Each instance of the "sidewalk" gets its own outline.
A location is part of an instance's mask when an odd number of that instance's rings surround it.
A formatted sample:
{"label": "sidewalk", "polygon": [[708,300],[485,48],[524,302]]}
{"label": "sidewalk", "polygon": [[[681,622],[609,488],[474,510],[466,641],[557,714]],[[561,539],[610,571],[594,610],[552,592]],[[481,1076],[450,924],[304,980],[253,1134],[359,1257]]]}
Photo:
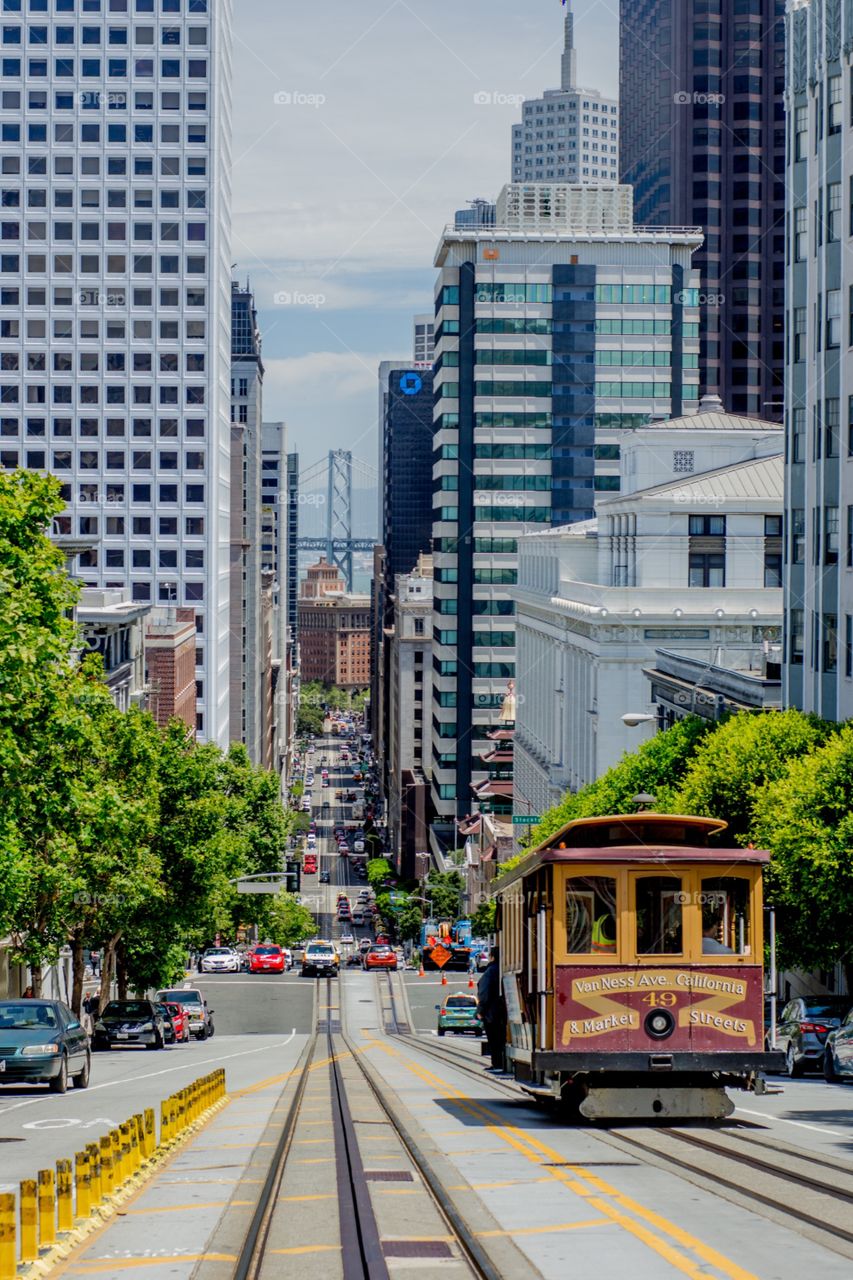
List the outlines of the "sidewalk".
{"label": "sidewalk", "polygon": [[[142,1269],[151,1280],[188,1280],[195,1275],[230,1277],[288,1106],[289,1083],[296,1060],[285,1071],[231,1095],[228,1102],[193,1140],[175,1154],[150,1181],[107,1225],[53,1272],[50,1277],[115,1276]],[[226,1238],[235,1244],[217,1253],[207,1252],[210,1240],[228,1213]]]}

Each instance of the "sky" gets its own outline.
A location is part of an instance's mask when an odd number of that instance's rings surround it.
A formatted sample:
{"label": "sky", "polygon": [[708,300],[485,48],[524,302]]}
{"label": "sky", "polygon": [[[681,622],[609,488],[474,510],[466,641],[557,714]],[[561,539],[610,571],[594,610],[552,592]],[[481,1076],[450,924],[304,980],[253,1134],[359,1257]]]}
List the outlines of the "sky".
{"label": "sky", "polygon": [[[289,446],[298,450],[303,469],[322,458],[330,448],[345,448],[375,468],[377,457],[377,368],[381,359],[411,359],[411,316],[432,310],[435,250],[442,227],[473,197],[495,198],[510,174],[511,125],[520,118],[520,101],[559,85],[564,10],[558,0],[432,0],[420,6],[409,0],[241,0],[234,8],[233,259],[239,280],[251,279],[258,307],[265,363],[264,418],[287,422]],[[615,96],[618,88],[618,0],[574,0],[579,82]]]}

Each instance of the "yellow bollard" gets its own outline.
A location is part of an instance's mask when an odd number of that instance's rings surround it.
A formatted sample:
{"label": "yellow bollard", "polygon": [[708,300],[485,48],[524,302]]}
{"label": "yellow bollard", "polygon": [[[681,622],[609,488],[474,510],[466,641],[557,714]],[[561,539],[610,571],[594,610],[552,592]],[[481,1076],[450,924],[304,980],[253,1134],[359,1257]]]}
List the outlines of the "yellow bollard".
{"label": "yellow bollard", "polygon": [[108,1134],[99,1139],[100,1156],[101,1193],[102,1199],[112,1195],[115,1185],[115,1178],[112,1137]]}
{"label": "yellow bollard", "polygon": [[160,1147],[165,1148],[171,1141],[171,1133],[169,1109],[169,1099],[161,1101],[160,1114]]}
{"label": "yellow bollard", "polygon": [[27,1263],[35,1260],[38,1256],[38,1203],[37,1184],[35,1180],[25,1180],[20,1183],[20,1231],[21,1237],[20,1256],[22,1262]]}
{"label": "yellow bollard", "polygon": [[100,1160],[100,1149],[97,1143],[90,1143],[86,1149],[89,1160],[90,1202],[93,1209],[101,1203],[102,1195]]}
{"label": "yellow bollard", "polygon": [[148,1159],[152,1158],[156,1150],[156,1135],[155,1114],[153,1109],[146,1109],[144,1115],[145,1154]]}
{"label": "yellow bollard", "polygon": [[121,1149],[121,1159],[122,1181],[126,1181],[132,1174],[133,1170],[132,1165],[132,1159],[130,1139],[130,1127],[128,1123],[124,1122],[119,1126]]}
{"label": "yellow bollard", "polygon": [[14,1280],[17,1269],[16,1229],[15,1208],[15,1195],[8,1193],[0,1194],[0,1280]]}
{"label": "yellow bollard", "polygon": [[133,1176],[137,1173],[140,1166],[140,1155],[137,1140],[135,1119],[132,1116],[126,1124],[128,1139],[128,1160],[129,1176]]}
{"label": "yellow bollard", "polygon": [[121,1141],[121,1137],[119,1129],[114,1129],[110,1131],[110,1138],[112,1150],[113,1176],[113,1191],[117,1190],[124,1181],[125,1176]]}
{"label": "yellow bollard", "polygon": [[64,1159],[56,1162],[57,1182],[57,1223],[59,1232],[70,1232],[73,1228],[72,1164],[70,1160]]}
{"label": "yellow bollard", "polygon": [[143,1116],[137,1113],[131,1119],[132,1131],[137,1152],[136,1165],[138,1171],[146,1161],[145,1138]]}
{"label": "yellow bollard", "polygon": [[92,1211],[90,1164],[88,1151],[75,1153],[75,1181],[76,1199],[75,1210],[77,1218],[88,1218]]}
{"label": "yellow bollard", "polygon": [[38,1174],[39,1243],[41,1247],[49,1247],[56,1243],[56,1202],[55,1179],[53,1170],[40,1170]]}

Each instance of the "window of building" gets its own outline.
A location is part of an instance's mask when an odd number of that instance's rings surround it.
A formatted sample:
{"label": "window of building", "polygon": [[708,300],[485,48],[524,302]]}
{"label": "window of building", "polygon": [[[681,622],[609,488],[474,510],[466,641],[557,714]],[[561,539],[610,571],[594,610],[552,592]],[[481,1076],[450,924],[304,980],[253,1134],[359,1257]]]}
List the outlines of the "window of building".
{"label": "window of building", "polygon": [[827,349],[840,347],[841,335],[841,291],[837,289],[831,289],[826,292],[825,308],[826,344]]}
{"label": "window of building", "polygon": [[800,206],[794,208],[794,233],[793,256],[795,262],[804,261],[807,255],[808,249],[807,237],[808,229],[808,211],[807,206]]}
{"label": "window of building", "polygon": [[839,542],[839,510],[837,506],[825,506],[824,511],[824,564],[834,564],[838,562]]}
{"label": "window of building", "polygon": [[824,613],[822,617],[822,670],[826,673],[833,673],[837,671],[838,646],[838,619],[835,613]]}
{"label": "window of building", "polygon": [[840,133],[842,124],[842,75],[829,76],[827,86],[827,128],[830,135]]}

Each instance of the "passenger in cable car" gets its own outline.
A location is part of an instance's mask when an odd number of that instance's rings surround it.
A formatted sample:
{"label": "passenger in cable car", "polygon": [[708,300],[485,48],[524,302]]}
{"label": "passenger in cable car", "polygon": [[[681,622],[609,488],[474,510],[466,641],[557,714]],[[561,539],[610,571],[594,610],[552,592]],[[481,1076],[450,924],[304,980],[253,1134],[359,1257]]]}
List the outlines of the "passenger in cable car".
{"label": "passenger in cable car", "polygon": [[722,914],[718,911],[713,912],[705,912],[703,916],[703,954],[734,954],[733,949],[721,941],[719,936],[723,922]]}

